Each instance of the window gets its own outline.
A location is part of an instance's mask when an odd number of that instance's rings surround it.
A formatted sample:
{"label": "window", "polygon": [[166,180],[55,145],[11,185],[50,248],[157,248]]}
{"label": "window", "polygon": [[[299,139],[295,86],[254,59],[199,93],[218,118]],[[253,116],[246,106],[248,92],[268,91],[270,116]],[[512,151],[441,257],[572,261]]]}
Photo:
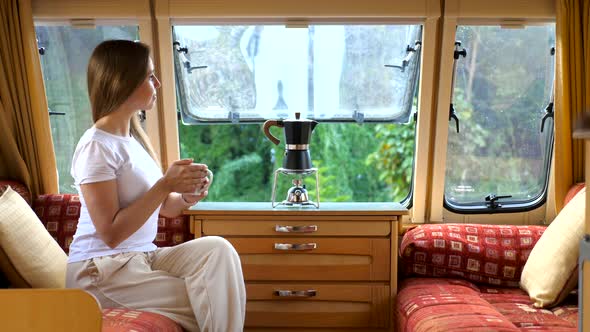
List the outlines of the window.
{"label": "window", "polygon": [[[235,26],[173,26],[181,157],[190,157],[207,164],[217,174],[208,196],[210,201],[268,201],[271,196],[274,170],[282,166],[283,142],[275,147],[261,132],[261,123],[268,119],[293,118],[295,112],[320,122],[313,133],[310,151],[314,166],[319,169],[321,201],[400,201],[408,196],[410,191],[414,150],[415,126],[412,115],[416,110],[416,93],[421,43],[421,25],[310,25],[304,28],[287,28],[275,25]],[[290,181],[279,182],[278,195],[286,194]],[[282,133],[278,131],[274,135],[282,138]]]}
{"label": "window", "polygon": [[61,193],[75,193],[74,182],[70,174],[71,162],[76,145],[85,130],[92,126],[92,117],[88,97],[86,75],[88,61],[93,50],[100,42],[110,39],[121,39],[138,40],[138,26],[101,26],[94,29],[78,29],[67,26],[54,26],[36,25],[36,33],[41,55],[41,62],[49,110],[53,142],[55,150],[59,179],[59,188]]}
{"label": "window", "polygon": [[[456,57],[455,83],[452,99],[452,106],[459,121],[449,121],[449,129],[445,185],[445,207],[460,212],[491,211],[498,212],[532,208],[545,198],[553,139],[552,90],[554,75],[554,60],[552,49],[555,43],[555,29],[552,25],[530,26],[520,29],[506,29],[495,26],[458,26],[456,36],[461,45],[456,44]],[[509,196],[495,201],[494,196]]]}

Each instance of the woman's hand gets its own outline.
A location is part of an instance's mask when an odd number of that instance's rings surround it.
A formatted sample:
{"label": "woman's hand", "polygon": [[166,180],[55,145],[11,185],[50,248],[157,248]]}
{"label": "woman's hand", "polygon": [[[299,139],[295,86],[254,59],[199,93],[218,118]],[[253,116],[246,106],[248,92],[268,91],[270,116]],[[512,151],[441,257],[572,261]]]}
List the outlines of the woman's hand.
{"label": "woman's hand", "polygon": [[206,174],[207,166],[203,164],[193,164],[193,159],[181,159],[183,160],[178,160],[172,163],[161,180],[165,187],[169,192],[186,193],[193,193],[196,189],[204,186],[208,181],[206,177],[202,174]]}
{"label": "woman's hand", "polygon": [[[161,180],[163,187],[165,182],[170,185],[170,188],[176,188],[170,191],[160,210],[160,214],[167,217],[176,217],[189,207],[197,203],[208,195],[208,189],[212,182],[208,177],[208,166],[205,164],[196,164],[192,163],[192,159],[185,159],[174,162]],[[196,191],[200,194],[195,194]]]}

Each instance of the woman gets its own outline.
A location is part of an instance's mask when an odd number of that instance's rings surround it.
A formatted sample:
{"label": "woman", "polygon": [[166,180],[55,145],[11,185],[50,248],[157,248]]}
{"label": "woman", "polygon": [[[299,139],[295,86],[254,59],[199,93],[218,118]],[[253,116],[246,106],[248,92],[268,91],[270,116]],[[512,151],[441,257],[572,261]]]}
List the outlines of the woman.
{"label": "woman", "polygon": [[[89,59],[87,82],[94,124],[81,138],[74,153],[71,172],[80,195],[81,207],[80,219],[70,250],[66,281],[67,287],[83,289],[93,294],[103,307],[122,307],[155,312],[169,317],[190,331],[242,331],[245,314],[245,289],[239,257],[229,242],[219,237],[206,237],[189,241],[173,247],[157,248],[152,242],[156,236],[158,214],[170,217],[178,216],[183,210],[199,202],[208,194],[207,165],[193,164],[191,159],[176,160],[163,175],[154,152],[145,133],[138,124],[138,111],[152,109],[156,99],[156,90],[161,85],[155,75],[149,48],[142,43],[122,40],[109,40],[98,45]],[[200,195],[190,194],[202,188]]]}

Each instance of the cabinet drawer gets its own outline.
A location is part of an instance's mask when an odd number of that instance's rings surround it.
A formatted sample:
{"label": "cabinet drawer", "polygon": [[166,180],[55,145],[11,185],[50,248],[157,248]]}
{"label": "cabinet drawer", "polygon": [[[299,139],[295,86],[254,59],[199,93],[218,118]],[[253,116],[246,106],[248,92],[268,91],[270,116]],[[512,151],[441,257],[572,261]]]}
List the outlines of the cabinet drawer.
{"label": "cabinet drawer", "polygon": [[390,279],[390,240],[386,238],[321,238],[317,237],[269,238],[231,238],[226,238],[235,247],[241,258],[243,272],[245,280],[324,280],[341,281],[348,280],[385,281]]}
{"label": "cabinet drawer", "polygon": [[233,221],[211,220],[206,219],[202,221],[202,230],[204,235],[235,236],[388,236],[391,231],[391,222],[382,220],[380,221],[327,221],[307,220],[299,218],[285,218],[285,220],[247,220]]}
{"label": "cabinet drawer", "polygon": [[382,328],[389,326],[389,287],[385,285],[352,285],[340,284],[336,285],[326,284],[319,285],[311,283],[302,284],[286,283],[267,283],[263,284],[247,284],[246,327],[339,327],[343,328],[364,327]]}

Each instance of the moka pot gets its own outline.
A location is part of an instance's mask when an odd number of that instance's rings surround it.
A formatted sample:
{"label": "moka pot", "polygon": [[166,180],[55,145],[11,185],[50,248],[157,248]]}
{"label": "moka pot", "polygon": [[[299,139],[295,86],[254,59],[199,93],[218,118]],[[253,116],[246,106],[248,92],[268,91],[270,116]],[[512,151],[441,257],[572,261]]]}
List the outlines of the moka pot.
{"label": "moka pot", "polygon": [[284,128],[285,142],[285,155],[283,161],[283,168],[295,172],[303,172],[313,168],[309,150],[309,145],[311,138],[311,134],[318,123],[317,121],[300,118],[300,112],[295,112],[295,119],[275,120],[267,120],[263,126],[263,131],[267,138],[277,146],[281,141],[270,133],[270,127],[275,126]]}

